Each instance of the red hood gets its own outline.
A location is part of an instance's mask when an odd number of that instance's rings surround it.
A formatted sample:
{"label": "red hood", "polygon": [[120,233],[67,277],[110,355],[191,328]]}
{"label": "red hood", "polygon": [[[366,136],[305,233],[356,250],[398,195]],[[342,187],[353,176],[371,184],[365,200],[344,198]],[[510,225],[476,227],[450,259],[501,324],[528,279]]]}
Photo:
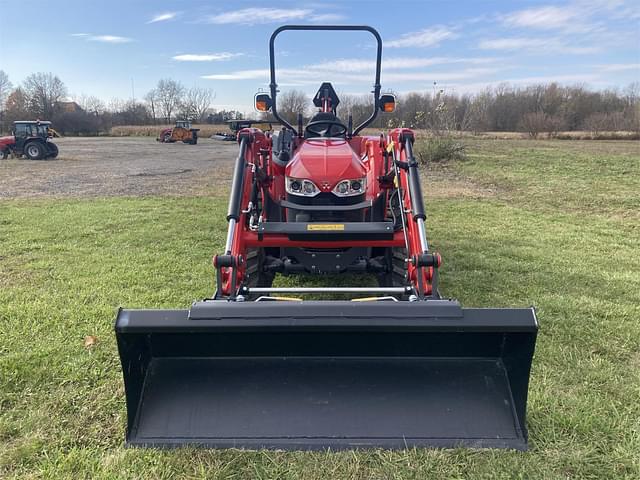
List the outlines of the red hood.
{"label": "red hood", "polygon": [[13,136],[0,136],[0,146],[12,145],[15,144],[15,137]]}
{"label": "red hood", "polygon": [[331,191],[339,181],[346,179],[355,179],[365,177],[366,173],[364,166],[347,141],[340,139],[317,138],[305,140],[297,150],[293,158],[286,168],[286,175],[293,178],[310,179],[323,191]]}

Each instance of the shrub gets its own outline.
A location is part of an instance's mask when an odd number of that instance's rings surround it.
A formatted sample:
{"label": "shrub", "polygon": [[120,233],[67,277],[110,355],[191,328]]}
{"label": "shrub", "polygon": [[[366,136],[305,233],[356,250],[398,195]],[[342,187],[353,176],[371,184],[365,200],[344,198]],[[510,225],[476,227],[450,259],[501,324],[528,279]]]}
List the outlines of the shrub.
{"label": "shrub", "polygon": [[431,162],[435,163],[456,160],[462,160],[466,159],[465,149],[465,145],[458,140],[450,136],[437,136],[426,138],[419,140],[414,149],[417,159],[420,164],[425,165]]}

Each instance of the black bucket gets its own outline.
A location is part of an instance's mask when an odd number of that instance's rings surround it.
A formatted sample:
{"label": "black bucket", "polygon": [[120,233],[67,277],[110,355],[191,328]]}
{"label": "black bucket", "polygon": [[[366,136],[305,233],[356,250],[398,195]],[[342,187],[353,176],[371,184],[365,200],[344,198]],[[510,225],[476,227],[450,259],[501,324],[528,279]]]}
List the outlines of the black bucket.
{"label": "black bucket", "polygon": [[525,418],[528,384],[537,331],[534,309],[463,309],[454,301],[431,300],[416,302],[351,302],[347,301],[257,302],[236,303],[221,301],[195,303],[190,310],[120,310],[115,327],[124,376],[128,415],[127,444],[160,447],[188,445],[223,448],[334,449],[355,448],[462,447],[527,449]]}

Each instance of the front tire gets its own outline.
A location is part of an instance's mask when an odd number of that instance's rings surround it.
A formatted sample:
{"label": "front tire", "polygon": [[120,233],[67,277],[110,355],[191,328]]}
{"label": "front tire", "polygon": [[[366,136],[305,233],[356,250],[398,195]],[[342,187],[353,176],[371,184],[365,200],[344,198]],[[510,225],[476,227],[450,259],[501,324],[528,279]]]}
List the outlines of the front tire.
{"label": "front tire", "polygon": [[385,249],[385,257],[388,271],[378,276],[378,282],[380,287],[394,287],[407,286],[409,283],[407,277],[406,248],[395,247]]}
{"label": "front tire", "polygon": [[33,160],[39,160],[45,157],[46,151],[44,144],[37,142],[31,142],[26,145],[24,149],[24,154],[28,159]]}
{"label": "front tire", "polygon": [[165,134],[163,138],[163,143],[171,143],[171,134]]}
{"label": "front tire", "polygon": [[47,156],[48,159],[54,159],[58,157],[59,151],[58,146],[53,143],[48,143],[49,152]]}
{"label": "front tire", "polygon": [[6,160],[8,157],[10,153],[10,150],[7,148],[0,150],[0,159],[2,160]]}
{"label": "front tire", "polygon": [[[261,248],[249,249],[247,253],[246,262],[245,279],[244,284],[248,287],[263,287],[267,288],[271,286],[275,277],[275,273],[271,272],[265,272],[263,268],[264,264],[265,251]],[[248,295],[247,300],[254,300],[261,295],[260,294]]]}

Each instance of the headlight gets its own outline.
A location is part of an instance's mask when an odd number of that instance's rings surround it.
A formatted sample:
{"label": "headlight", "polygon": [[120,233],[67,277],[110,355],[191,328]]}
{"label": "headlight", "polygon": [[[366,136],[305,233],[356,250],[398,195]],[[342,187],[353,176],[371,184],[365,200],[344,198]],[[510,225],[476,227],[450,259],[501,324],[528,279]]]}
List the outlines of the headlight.
{"label": "headlight", "polygon": [[336,196],[344,197],[358,195],[364,193],[366,188],[366,178],[361,178],[359,179],[345,180],[341,181],[334,187],[333,192]]}
{"label": "headlight", "polygon": [[304,179],[299,179],[287,177],[286,180],[286,190],[289,194],[301,196],[313,197],[319,194],[321,192],[316,185],[312,181]]}

